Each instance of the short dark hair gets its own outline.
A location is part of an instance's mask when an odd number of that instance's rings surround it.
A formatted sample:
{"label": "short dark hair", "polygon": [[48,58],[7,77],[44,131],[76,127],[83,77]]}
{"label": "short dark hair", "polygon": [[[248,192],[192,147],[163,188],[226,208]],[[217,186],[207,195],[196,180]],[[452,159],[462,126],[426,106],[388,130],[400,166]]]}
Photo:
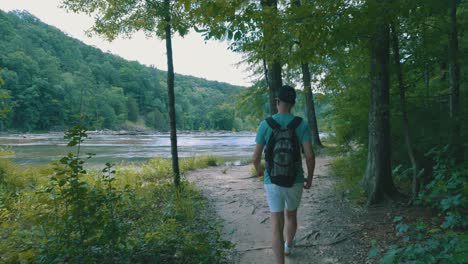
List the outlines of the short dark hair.
{"label": "short dark hair", "polygon": [[294,88],[288,85],[284,85],[279,89],[278,98],[279,100],[283,102],[287,103],[291,105],[294,105],[296,100],[296,93]]}

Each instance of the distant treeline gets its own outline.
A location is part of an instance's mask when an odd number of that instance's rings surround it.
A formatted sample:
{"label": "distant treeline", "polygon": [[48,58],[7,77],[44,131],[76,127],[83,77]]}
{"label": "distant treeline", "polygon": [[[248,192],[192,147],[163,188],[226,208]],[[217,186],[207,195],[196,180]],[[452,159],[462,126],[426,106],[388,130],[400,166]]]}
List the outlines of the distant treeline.
{"label": "distant treeline", "polygon": [[[45,24],[27,12],[16,11],[7,13],[0,11],[0,130],[38,131],[61,130],[82,121],[88,129],[153,129],[163,131],[169,129],[166,80],[165,72],[133,62],[127,61],[117,56],[105,53],[96,48],[88,46],[53,27]],[[233,96],[240,93],[243,87],[188,76],[176,75],[175,81],[177,128],[183,130],[236,130],[251,129],[253,122],[249,125],[244,122],[243,118],[236,115]]]}

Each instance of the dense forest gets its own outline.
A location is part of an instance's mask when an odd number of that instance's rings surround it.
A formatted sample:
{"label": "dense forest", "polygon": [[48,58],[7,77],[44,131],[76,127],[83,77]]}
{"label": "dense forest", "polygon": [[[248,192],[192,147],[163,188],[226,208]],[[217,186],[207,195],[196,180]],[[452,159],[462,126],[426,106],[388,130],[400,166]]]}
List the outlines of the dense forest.
{"label": "dense forest", "polygon": [[[147,127],[171,131],[172,160],[153,159],[136,172],[129,169],[113,170],[109,163],[103,171],[89,173],[82,168],[83,159],[72,154],[59,160],[61,164],[39,170],[15,170],[12,164],[0,159],[0,187],[3,191],[0,202],[0,236],[0,253],[4,252],[8,263],[25,259],[30,262],[75,261],[114,262],[113,256],[120,257],[125,263],[154,261],[176,263],[225,263],[224,255],[231,245],[221,240],[217,228],[206,224],[206,212],[194,208],[192,202],[200,204],[191,187],[179,177],[187,170],[196,168],[195,161],[185,161],[179,174],[175,124],[180,129],[233,129],[254,128],[260,119],[275,112],[275,95],[282,84],[293,83],[302,88],[295,112],[307,117],[312,134],[327,130],[336,135],[322,144],[318,138],[312,143],[318,154],[334,155],[330,165],[330,174],[341,177],[337,190],[343,204],[353,203],[361,207],[363,216],[371,216],[374,209],[385,211],[384,219],[369,218],[377,227],[360,238],[369,242],[369,253],[359,263],[466,263],[468,236],[468,67],[468,0],[393,0],[332,1],[326,0],[263,0],[259,1],[169,0],[140,1],[136,0],[62,0],[65,9],[92,15],[95,21],[92,31],[109,39],[139,31],[165,40],[168,59],[167,82],[160,71],[125,61],[84,45],[70,38],[56,40],[61,33],[23,12],[2,13],[0,46],[2,117],[2,129],[44,130],[72,125],[84,114],[87,127],[92,129],[115,128],[142,123]],[[228,40],[232,51],[242,52],[259,81],[247,89],[176,75],[174,88],[171,39],[174,34],[185,35],[192,27],[209,39]],[[72,147],[80,144],[85,134],[84,127],[69,130]],[[216,161],[209,157],[203,166],[216,165]],[[332,247],[340,242],[332,242],[326,245]]]}
{"label": "dense forest", "polygon": [[[0,11],[0,76],[3,81],[0,85],[2,105],[1,130],[37,131],[64,130],[77,122],[80,118],[80,113],[86,117],[84,123],[89,129],[131,129],[146,128],[163,131],[169,129],[165,72],[133,62],[127,61],[117,56],[105,53],[96,48],[88,46],[53,27],[45,24],[26,11],[18,11],[7,13]],[[233,96],[241,91],[243,87],[176,74],[175,82],[177,125],[178,129],[187,130],[240,130],[245,128],[242,118],[236,116],[233,103]]]}

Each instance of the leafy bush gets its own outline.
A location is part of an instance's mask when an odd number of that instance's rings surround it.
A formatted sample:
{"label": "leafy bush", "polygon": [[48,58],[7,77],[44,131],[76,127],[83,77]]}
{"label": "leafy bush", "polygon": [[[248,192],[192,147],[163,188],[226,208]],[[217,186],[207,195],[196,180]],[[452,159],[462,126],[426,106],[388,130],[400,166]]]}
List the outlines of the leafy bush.
{"label": "leafy bush", "polygon": [[348,193],[352,199],[359,199],[364,197],[364,193],[360,185],[360,183],[365,172],[366,157],[366,153],[361,150],[348,155],[339,157],[333,160],[330,165],[330,170],[331,174],[340,177],[341,181],[337,185],[337,189],[339,192]]}
{"label": "leafy bush", "polygon": [[3,186],[7,184],[6,181],[6,179],[11,167],[11,162],[7,161],[9,160],[2,160],[4,159],[0,160],[0,185],[4,185]]}
{"label": "leafy bush", "polygon": [[465,211],[468,207],[468,168],[463,166],[457,166],[448,153],[448,146],[440,150],[434,149],[430,152],[436,162],[433,170],[433,179],[420,194],[418,198],[418,203],[438,210],[444,219],[442,226],[444,229],[451,228],[464,228],[468,227],[468,216]]}
{"label": "leafy bush", "polygon": [[[101,170],[85,170],[86,159],[79,156],[79,145],[87,137],[84,128],[77,127],[68,131],[69,145],[77,147],[76,154],[70,153],[52,166],[39,170],[28,169],[23,170],[7,165],[3,166],[8,189],[4,183],[0,183],[0,215],[0,263],[42,263],[65,262],[104,263],[222,263],[231,247],[229,242],[222,240],[220,232],[221,226],[208,206],[207,201],[193,186],[185,182],[177,189],[167,181],[172,174],[170,170],[171,160],[154,159],[137,169],[121,168],[115,169],[112,164],[108,164]],[[209,166],[216,158],[204,157],[184,160],[188,165],[182,171]],[[16,178],[27,179],[29,183],[11,180]]]}
{"label": "leafy bush", "polygon": [[[465,263],[468,258],[468,234],[466,230],[468,223],[467,215],[468,195],[467,179],[468,171],[465,164],[456,165],[448,153],[448,148],[435,149],[430,152],[436,163],[433,169],[433,179],[418,196],[417,203],[426,207],[436,209],[438,213],[437,217],[430,219],[422,219],[412,224],[405,223],[402,216],[395,217],[394,221],[397,234],[400,238],[399,243],[391,246],[383,255],[379,263],[448,263]],[[369,257],[375,257],[380,253],[376,247],[369,252]]]}
{"label": "leafy bush", "polygon": [[225,259],[228,251],[232,246],[230,242],[221,240],[220,223],[213,219],[213,212],[206,213],[206,210],[208,201],[193,189],[190,185],[184,184],[180,190],[171,185],[167,184],[160,187],[156,202],[165,201],[165,207],[161,209],[161,213],[156,215],[149,215],[141,220],[146,222],[150,220],[154,228],[148,232],[145,232],[144,238],[137,242],[143,244],[140,251],[134,255],[134,259],[138,262],[177,263],[220,263]]}
{"label": "leafy bush", "polygon": [[[400,216],[394,218],[395,227],[397,234],[401,239],[400,243],[392,245],[383,255],[378,263],[382,264],[401,263],[424,264],[439,263],[464,263],[468,257],[468,253],[466,245],[468,241],[468,235],[466,232],[462,233],[458,233],[441,229],[436,224],[432,223],[428,224],[421,220],[414,224],[410,225],[404,223],[403,218]],[[369,254],[370,257],[376,257],[380,251],[376,248],[372,248]]]}

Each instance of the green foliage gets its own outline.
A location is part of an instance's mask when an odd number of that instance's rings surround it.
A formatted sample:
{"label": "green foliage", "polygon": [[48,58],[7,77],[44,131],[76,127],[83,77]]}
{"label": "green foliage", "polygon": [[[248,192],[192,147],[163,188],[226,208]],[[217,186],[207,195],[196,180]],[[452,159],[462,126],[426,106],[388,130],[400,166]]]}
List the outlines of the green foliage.
{"label": "green foliage", "polygon": [[2,159],[0,161],[0,186],[1,186],[5,187],[7,184],[6,180],[8,179],[7,177],[10,172],[12,169],[12,165],[10,161],[9,160],[5,160],[3,156]]}
{"label": "green foliage", "polygon": [[[421,220],[414,224],[409,225],[404,223],[402,217],[395,217],[394,222],[397,233],[401,240],[400,244],[393,245],[388,248],[377,262],[382,264],[401,263],[413,263],[417,264],[436,263],[465,263],[468,253],[467,247],[468,239],[468,234],[465,232],[458,233],[451,231],[445,231],[433,224]],[[379,256],[380,249],[373,247],[369,253],[369,257],[372,258]]]}
{"label": "green foliage", "polygon": [[337,191],[348,195],[351,199],[362,200],[365,196],[365,195],[361,187],[361,181],[363,177],[365,171],[366,161],[366,153],[362,150],[358,152],[352,152],[340,157],[338,157],[331,162],[330,167],[330,174],[340,177],[340,181],[337,185]]}
{"label": "green foliage", "polygon": [[50,262],[56,259],[69,259],[73,261],[98,262],[113,262],[117,259],[125,258],[126,253],[118,248],[126,248],[126,230],[127,226],[119,215],[119,210],[124,199],[130,199],[131,193],[128,189],[118,190],[113,185],[115,171],[112,164],[107,164],[93,186],[85,178],[87,172],[84,167],[85,161],[79,155],[80,145],[88,135],[83,127],[78,126],[65,132],[65,138],[71,139],[68,146],[78,146],[77,154],[70,153],[61,159],[55,170],[55,174],[50,179],[49,183],[39,192],[45,195],[46,202],[54,206],[50,210],[44,210],[40,216],[45,242],[38,249],[40,262]]}
{"label": "green foliage", "polygon": [[[86,1],[78,0],[64,0],[61,5],[68,10],[78,13],[78,12],[95,15],[95,22],[91,30],[109,40],[114,40],[117,36],[122,35],[128,36],[137,31],[142,31],[148,36],[154,35],[165,40],[165,28],[168,23],[174,32],[182,36],[186,35],[190,26],[190,22],[187,17],[187,14],[184,12],[186,8],[181,1],[172,2],[160,1],[154,1],[150,3],[142,4],[138,1],[130,0],[108,0],[104,1],[96,0],[90,0]],[[168,16],[170,21],[165,21]]]}
{"label": "green foliage", "polygon": [[[191,185],[185,182],[179,190],[171,184],[170,159],[155,159],[139,168],[117,168],[108,163],[102,170],[86,170],[86,161],[92,154],[83,159],[79,155],[79,147],[86,137],[86,130],[82,127],[78,126],[67,131],[66,136],[70,141],[69,145],[76,148],[76,154],[70,153],[51,167],[22,169],[8,162],[0,163],[1,180],[0,189],[0,263],[41,263],[64,262],[103,263],[221,263],[233,245],[221,239],[221,226],[207,204],[207,200]],[[181,160],[182,171],[215,165],[222,161],[211,156]]]}
{"label": "green foliage", "polygon": [[179,160],[181,173],[184,174],[189,171],[197,169],[200,169],[212,166],[217,166],[223,163],[223,159],[221,158],[214,157],[210,156],[199,156],[195,158],[187,158],[181,159]]}
{"label": "green foliage", "polygon": [[[437,217],[432,219],[421,219],[414,224],[405,223],[400,215],[394,218],[395,230],[400,239],[399,243],[392,246],[385,251],[379,262],[382,263],[465,263],[468,256],[468,234],[466,230],[468,223],[468,217],[466,213],[468,206],[467,178],[468,172],[466,164],[456,165],[453,158],[448,155],[448,147],[439,149],[435,148],[429,153],[436,163],[433,170],[433,178],[419,195],[416,202],[420,205],[435,209],[438,213]],[[376,258],[376,247],[368,254]]]}
{"label": "green foliage", "polygon": [[223,105],[216,106],[216,107],[213,112],[210,113],[209,119],[213,122],[214,126],[221,129],[222,130],[227,130],[229,131],[234,129],[234,124],[235,124],[234,120],[235,118],[234,107],[230,104],[221,104]]}
{"label": "green foliage", "polygon": [[444,219],[441,227],[445,229],[454,228],[464,228],[468,227],[468,216],[465,211],[468,207],[468,167],[465,165],[456,165],[453,158],[449,156],[448,147],[440,149],[434,149],[429,153],[433,158],[436,163],[433,169],[433,179],[420,194],[417,202],[422,205],[436,209],[440,212]]}
{"label": "green foliage", "polygon": [[128,120],[133,122],[137,122],[138,120],[138,115],[139,111],[137,102],[136,101],[133,97],[129,97],[127,101],[128,116]]}
{"label": "green foliage", "polygon": [[267,89],[266,85],[262,84],[264,81],[263,79],[262,82],[258,82],[254,85],[238,94],[235,98],[238,111],[242,116],[247,117],[246,121],[250,123],[252,129],[256,129],[258,126],[258,122],[266,116],[268,112],[268,104]]}
{"label": "green foliage", "polygon": [[159,263],[220,263],[225,257],[226,251],[221,249],[228,249],[232,246],[229,242],[221,240],[219,228],[219,223],[215,221],[208,215],[199,214],[198,211],[202,208],[207,206],[207,200],[199,195],[195,195],[194,191],[191,186],[183,185],[183,189],[177,189],[171,185],[165,185],[159,195],[163,195],[157,200],[165,200],[166,206],[162,211],[162,215],[157,219],[153,219],[158,228],[153,231],[146,233],[143,239],[145,246],[134,258],[139,262],[155,261]]}
{"label": "green foliage", "polygon": [[[11,33],[0,35],[0,78],[5,82],[0,84],[0,130],[40,131],[55,130],[63,131],[67,127],[73,127],[81,114],[87,117],[84,125],[91,129],[114,129],[131,128],[127,122],[142,123],[138,128],[165,131],[169,129],[167,102],[167,90],[164,72],[151,67],[146,67],[136,62],[130,62],[88,46],[41,22],[29,13],[19,11],[7,13],[0,11],[0,29]],[[241,87],[213,81],[175,74],[175,88],[177,115],[177,128],[184,130],[212,129],[243,130],[243,115],[233,115],[231,100],[231,96],[241,91]],[[213,121],[211,117],[222,117]],[[235,123],[236,117],[242,121]]]}
{"label": "green foliage", "polygon": [[3,89],[4,81],[1,77],[1,67],[0,69],[0,121],[4,121],[3,120],[8,118],[8,114],[11,110],[11,103],[10,101],[11,97],[11,93],[9,90]]}
{"label": "green foliage", "polygon": [[[311,60],[314,73],[321,77],[317,87],[331,97],[332,110],[329,115],[332,131],[336,133],[336,144],[346,152],[355,147],[366,147],[368,143],[369,71],[368,36],[369,24],[373,19],[373,0],[367,4],[354,4],[344,1],[302,1],[301,8],[291,9],[290,14],[293,18],[302,19],[301,26],[292,18],[289,27],[292,34],[301,36],[310,48],[296,54],[300,58],[312,56]],[[413,145],[419,153],[425,153],[434,146],[446,145],[450,136],[450,118],[447,118],[450,109],[448,83],[447,52],[446,48],[448,40],[447,3],[432,1],[419,2],[411,1],[394,1],[388,7],[388,15],[398,25],[399,31],[401,65],[405,90],[410,133]],[[398,84],[395,72],[395,65],[391,65],[390,118],[391,128],[392,164],[402,164],[405,169],[410,166],[405,143]],[[465,102],[468,95],[466,85],[466,67],[461,66],[461,81],[460,102]],[[465,142],[468,137],[466,126],[467,111],[462,106],[460,123],[462,127],[460,142]],[[460,54],[459,59],[462,66],[466,60],[466,38],[461,31],[459,37]],[[460,27],[466,26],[466,4],[460,3],[457,19]]]}
{"label": "green foliage", "polygon": [[[257,82],[252,86],[242,91],[234,97],[235,99],[235,116],[242,116],[242,124],[240,127],[246,128],[250,130],[257,130],[260,121],[269,115],[269,109],[268,92],[265,80],[263,80]],[[321,131],[333,131],[330,118],[332,111],[331,96],[327,94],[315,93],[315,110],[318,122],[322,129],[318,129]],[[300,116],[306,119],[307,115],[307,111],[304,92],[300,90],[297,90],[297,98],[296,103],[292,111],[294,115]]]}

